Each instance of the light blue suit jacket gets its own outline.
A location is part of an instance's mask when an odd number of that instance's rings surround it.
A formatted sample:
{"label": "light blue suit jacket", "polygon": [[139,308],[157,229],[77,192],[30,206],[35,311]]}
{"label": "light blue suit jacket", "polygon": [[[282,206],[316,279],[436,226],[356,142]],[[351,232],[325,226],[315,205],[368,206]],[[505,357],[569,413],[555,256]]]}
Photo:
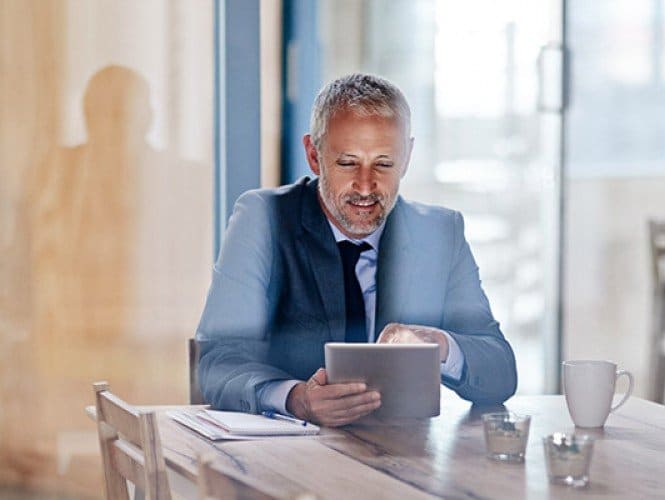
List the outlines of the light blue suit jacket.
{"label": "light blue suit jacket", "polygon": [[[324,343],[332,341],[343,342],[345,334],[344,288],[341,261],[334,237],[317,198],[318,179],[303,178],[295,184],[275,189],[252,190],[242,195],[237,202],[226,233],[196,337],[201,344],[199,375],[203,395],[215,408],[259,412],[257,390],[264,382],[291,379],[307,380],[324,362]],[[464,355],[465,365],[460,381],[442,379],[442,383],[466,399],[480,403],[501,403],[515,392],[517,380],[514,355],[493,317],[479,280],[478,269],[464,236],[463,220],[459,212],[405,201],[400,197],[389,216],[381,239],[377,275],[376,338],[387,323],[395,322],[430,326],[445,330],[453,336]]]}

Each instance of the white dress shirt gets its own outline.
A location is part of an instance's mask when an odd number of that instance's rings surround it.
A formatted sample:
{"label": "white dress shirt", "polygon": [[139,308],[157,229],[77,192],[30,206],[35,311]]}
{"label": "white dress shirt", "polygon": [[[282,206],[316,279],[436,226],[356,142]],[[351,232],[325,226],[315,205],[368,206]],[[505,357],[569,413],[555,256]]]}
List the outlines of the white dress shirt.
{"label": "white dress shirt", "polygon": [[[361,253],[355,270],[363,295],[365,306],[365,314],[368,343],[375,342],[376,296],[376,273],[378,261],[378,254],[380,239],[385,226],[385,222],[375,232],[360,240],[350,239],[343,234],[333,223],[328,220],[336,241],[348,240],[356,244],[368,243],[372,248]],[[283,381],[267,382],[260,387],[257,394],[262,411],[271,410],[286,414],[286,401],[290,390],[301,380],[285,380]],[[441,375],[455,380],[460,380],[464,364],[464,357],[457,343],[448,332],[443,331],[448,341],[449,352],[446,361],[441,363]]]}

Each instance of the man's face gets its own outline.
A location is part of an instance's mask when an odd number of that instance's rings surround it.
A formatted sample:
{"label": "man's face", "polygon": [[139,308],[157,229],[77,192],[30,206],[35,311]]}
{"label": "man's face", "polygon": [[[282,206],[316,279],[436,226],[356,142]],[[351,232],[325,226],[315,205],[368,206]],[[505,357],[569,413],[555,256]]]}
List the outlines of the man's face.
{"label": "man's face", "polygon": [[383,223],[395,204],[401,178],[406,172],[413,142],[406,134],[403,126],[394,118],[386,118],[379,116],[363,116],[347,110],[335,114],[330,120],[320,150],[316,150],[309,135],[305,136],[304,141],[308,161],[313,172],[319,176],[319,192],[323,210],[331,221],[348,237],[356,239],[362,238],[372,233]]}

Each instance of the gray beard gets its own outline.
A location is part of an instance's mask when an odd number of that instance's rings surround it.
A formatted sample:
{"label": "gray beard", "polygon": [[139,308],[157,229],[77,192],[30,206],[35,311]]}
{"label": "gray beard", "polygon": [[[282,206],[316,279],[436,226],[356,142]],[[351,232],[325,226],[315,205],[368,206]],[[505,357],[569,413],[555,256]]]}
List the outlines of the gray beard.
{"label": "gray beard", "polygon": [[396,195],[390,199],[388,199],[389,205],[385,204],[386,198],[379,200],[382,210],[379,216],[374,221],[365,223],[356,223],[352,221],[346,216],[342,210],[339,210],[335,203],[332,195],[325,175],[319,174],[319,191],[320,197],[326,208],[336,221],[349,233],[355,235],[367,235],[372,233],[380,227],[394,207],[397,199]]}

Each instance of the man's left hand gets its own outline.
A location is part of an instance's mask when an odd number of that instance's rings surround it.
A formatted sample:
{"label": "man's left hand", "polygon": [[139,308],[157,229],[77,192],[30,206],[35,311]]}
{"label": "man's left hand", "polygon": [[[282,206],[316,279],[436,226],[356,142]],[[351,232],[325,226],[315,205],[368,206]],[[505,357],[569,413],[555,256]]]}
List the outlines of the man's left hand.
{"label": "man's left hand", "polygon": [[441,330],[431,327],[416,325],[408,325],[397,323],[390,323],[383,329],[376,343],[437,343],[440,347],[440,356],[441,362],[445,362],[448,356],[449,349],[447,337]]}

